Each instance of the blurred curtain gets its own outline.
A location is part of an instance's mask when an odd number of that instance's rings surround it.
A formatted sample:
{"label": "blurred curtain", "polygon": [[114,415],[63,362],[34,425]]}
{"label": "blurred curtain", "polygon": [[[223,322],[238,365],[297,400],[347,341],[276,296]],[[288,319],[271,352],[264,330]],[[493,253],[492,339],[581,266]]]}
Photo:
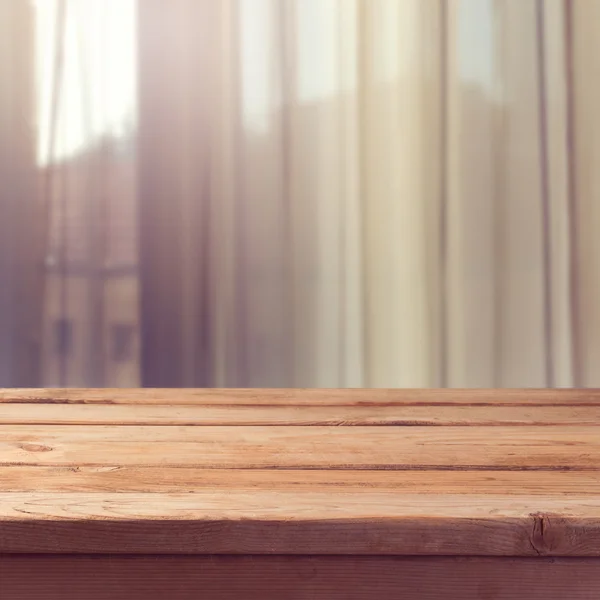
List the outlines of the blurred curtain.
{"label": "blurred curtain", "polygon": [[0,385],[197,386],[499,386],[600,386],[600,246],[600,120],[597,107],[600,96],[600,2],[584,0],[0,0]]}
{"label": "blurred curtain", "polygon": [[600,255],[596,233],[600,224],[600,190],[594,162],[598,149],[596,100],[600,4],[583,0],[189,0],[139,2],[139,100],[143,378],[150,385],[333,386],[588,386],[600,383],[594,368],[600,342]]}
{"label": "blurred curtain", "polygon": [[0,386],[14,386],[37,385],[41,383],[40,359],[42,307],[41,299],[43,273],[42,266],[44,247],[42,239],[46,227],[37,194],[35,147],[34,105],[33,46],[34,41],[33,8],[30,3],[19,0],[3,0],[0,4]]}

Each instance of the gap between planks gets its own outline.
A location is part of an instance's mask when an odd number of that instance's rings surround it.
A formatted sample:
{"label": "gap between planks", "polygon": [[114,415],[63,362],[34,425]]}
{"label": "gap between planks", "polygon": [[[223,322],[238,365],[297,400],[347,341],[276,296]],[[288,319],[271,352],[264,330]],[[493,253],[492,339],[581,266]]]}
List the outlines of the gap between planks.
{"label": "gap between planks", "polygon": [[516,406],[600,406],[600,389],[278,389],[274,388],[254,389],[215,388],[205,389],[134,389],[130,388],[116,389],[105,388],[99,389],[58,388],[44,389],[19,388],[0,390],[0,403],[109,404],[206,405],[266,406],[277,405],[316,406],[405,405],[429,406],[460,405],[483,406],[495,405]]}

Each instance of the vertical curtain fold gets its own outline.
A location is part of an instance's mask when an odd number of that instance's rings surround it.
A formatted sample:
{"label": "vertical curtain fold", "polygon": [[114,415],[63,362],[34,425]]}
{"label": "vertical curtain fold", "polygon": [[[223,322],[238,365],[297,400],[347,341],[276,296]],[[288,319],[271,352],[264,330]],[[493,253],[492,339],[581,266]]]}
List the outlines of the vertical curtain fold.
{"label": "vertical curtain fold", "polygon": [[140,6],[139,39],[139,93],[138,175],[141,285],[142,381],[144,385],[160,387],[209,385],[212,362],[207,349],[210,345],[209,298],[207,285],[211,256],[211,214],[208,201],[210,182],[208,177],[209,135],[207,109],[212,88],[207,65],[210,47],[211,4],[204,1],[177,0],[166,5],[162,0],[149,0]]}
{"label": "vertical curtain fold", "polygon": [[600,226],[600,171],[597,166],[600,155],[600,122],[597,112],[600,95],[599,79],[600,65],[597,59],[600,28],[600,5],[595,2],[571,1],[567,3],[569,23],[568,41],[570,45],[569,62],[567,69],[571,76],[570,100],[571,120],[571,143],[569,150],[572,154],[572,226],[571,231],[574,255],[572,265],[574,290],[574,342],[575,346],[577,385],[586,386],[597,386],[600,382],[600,376],[597,366],[600,360],[600,250],[600,237],[598,233]]}
{"label": "vertical curtain fold", "polygon": [[0,4],[0,387],[40,385],[41,377],[42,269],[44,248],[39,239],[47,226],[38,199],[35,147],[35,127],[32,117],[34,109],[34,11],[30,3],[17,0],[7,0]]}

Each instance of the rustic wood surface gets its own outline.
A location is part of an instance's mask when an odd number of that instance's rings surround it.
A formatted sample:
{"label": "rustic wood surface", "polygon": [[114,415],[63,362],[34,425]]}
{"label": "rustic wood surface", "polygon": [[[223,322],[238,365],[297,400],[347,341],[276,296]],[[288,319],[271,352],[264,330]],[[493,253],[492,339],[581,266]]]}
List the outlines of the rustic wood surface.
{"label": "rustic wood surface", "polygon": [[442,557],[383,557],[197,556],[126,557],[88,556],[5,556],[0,556],[0,597],[12,600],[145,600],[153,599],[186,600],[208,599],[213,600],[366,600],[596,600],[600,595],[600,559],[581,558],[567,559],[458,558]]}
{"label": "rustic wood surface", "polygon": [[455,470],[484,469],[510,470],[563,469],[596,469],[600,464],[600,428],[591,426],[499,427],[471,426],[452,427],[300,426],[296,427],[280,426],[134,426],[0,425],[0,465],[100,466],[104,465],[173,466],[195,466],[232,469],[265,468],[390,469],[451,469]]}
{"label": "rustic wood surface", "polygon": [[572,556],[600,556],[600,391],[586,390],[6,390],[0,392],[0,553],[250,554]]}
{"label": "rustic wood surface", "polygon": [[229,425],[274,425],[297,426],[307,425],[380,426],[388,425],[409,426],[458,426],[483,425],[487,426],[516,425],[594,425],[600,422],[600,403],[596,406],[545,406],[542,414],[539,407],[500,405],[471,406],[467,405],[436,406],[418,405],[404,405],[398,404],[377,406],[375,411],[372,405],[287,406],[283,405],[174,405],[114,404],[49,404],[39,403],[19,404],[3,402],[0,398],[0,424],[79,425]]}

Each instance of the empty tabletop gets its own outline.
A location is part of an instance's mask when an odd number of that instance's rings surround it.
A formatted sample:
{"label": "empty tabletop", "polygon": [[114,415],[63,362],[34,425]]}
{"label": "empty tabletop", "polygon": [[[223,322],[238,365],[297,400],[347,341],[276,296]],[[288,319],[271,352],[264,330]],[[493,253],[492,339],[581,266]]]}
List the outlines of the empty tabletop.
{"label": "empty tabletop", "polygon": [[17,389],[0,391],[0,553],[45,553],[379,555],[600,556],[600,392],[591,390],[138,390]]}

